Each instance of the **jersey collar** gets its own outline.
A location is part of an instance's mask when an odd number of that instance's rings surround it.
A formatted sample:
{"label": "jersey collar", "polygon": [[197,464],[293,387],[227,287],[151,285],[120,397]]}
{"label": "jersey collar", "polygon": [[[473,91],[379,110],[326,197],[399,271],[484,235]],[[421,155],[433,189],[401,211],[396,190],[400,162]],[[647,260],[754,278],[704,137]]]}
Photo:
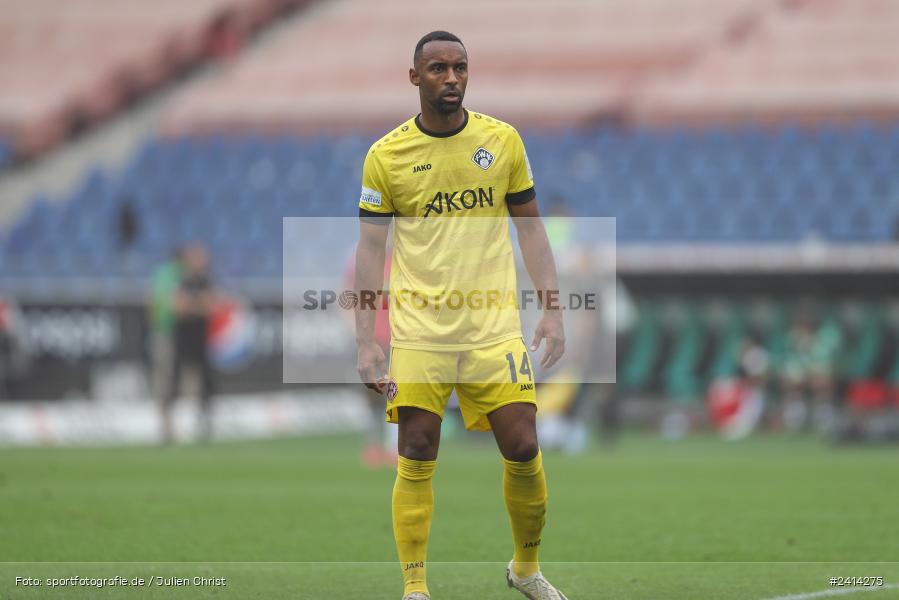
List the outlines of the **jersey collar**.
{"label": "jersey collar", "polygon": [[420,121],[421,113],[416,116],[414,120],[415,124],[419,131],[426,135],[437,138],[445,138],[453,136],[461,132],[467,125],[469,118],[469,114],[467,110],[463,108],[464,116],[462,124],[454,130],[446,132],[436,132],[426,129]]}

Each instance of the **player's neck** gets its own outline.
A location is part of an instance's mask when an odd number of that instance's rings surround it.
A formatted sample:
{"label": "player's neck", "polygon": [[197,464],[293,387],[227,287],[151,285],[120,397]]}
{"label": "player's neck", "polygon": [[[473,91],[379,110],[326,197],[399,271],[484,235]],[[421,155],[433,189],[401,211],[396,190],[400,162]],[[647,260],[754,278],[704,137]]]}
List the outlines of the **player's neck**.
{"label": "player's neck", "polygon": [[466,116],[465,109],[461,107],[454,112],[448,114],[435,111],[429,107],[423,106],[419,119],[420,126],[429,132],[439,134],[454,132],[460,129],[465,122]]}

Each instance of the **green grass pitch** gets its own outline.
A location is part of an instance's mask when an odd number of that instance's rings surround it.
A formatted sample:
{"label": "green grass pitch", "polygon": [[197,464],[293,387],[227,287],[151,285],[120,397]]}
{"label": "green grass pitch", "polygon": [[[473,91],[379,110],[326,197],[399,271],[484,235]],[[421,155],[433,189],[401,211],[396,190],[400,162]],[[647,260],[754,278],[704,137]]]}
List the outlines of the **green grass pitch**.
{"label": "green grass pitch", "polygon": [[[0,598],[129,599],[401,599],[401,579],[395,559],[390,516],[391,471],[368,471],[359,464],[360,440],[351,436],[161,448],[87,449],[0,449]],[[825,591],[880,600],[899,596],[899,538],[899,457],[895,448],[832,449],[811,438],[758,438],[730,444],[706,436],[672,444],[643,435],[631,435],[612,451],[594,450],[582,456],[545,455],[551,501],[541,554],[544,573],[573,600],[754,600]],[[511,553],[509,528],[501,496],[501,462],[489,437],[467,435],[444,442],[435,478],[436,509],[430,544],[429,577],[433,600],[512,600],[519,595],[505,587],[504,567]],[[73,576],[143,578],[142,587],[48,587],[46,579]],[[856,588],[830,587],[830,577],[883,577],[887,587],[869,595]],[[156,577],[188,579],[190,586],[156,586]],[[194,577],[225,578],[227,585],[193,585]],[[16,576],[43,580],[41,587],[16,584]]]}

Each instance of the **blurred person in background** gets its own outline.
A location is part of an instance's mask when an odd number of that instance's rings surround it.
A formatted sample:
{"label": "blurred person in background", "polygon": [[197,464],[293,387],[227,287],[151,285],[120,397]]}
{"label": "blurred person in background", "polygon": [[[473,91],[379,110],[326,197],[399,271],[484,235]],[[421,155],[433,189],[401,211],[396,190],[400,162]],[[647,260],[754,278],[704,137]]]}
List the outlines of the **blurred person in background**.
{"label": "blurred person in background", "polygon": [[[539,386],[538,436],[545,450],[561,450],[572,455],[586,448],[589,437],[586,421],[591,408],[593,395],[591,386],[583,382],[584,374],[590,363],[589,354],[591,347],[590,337],[595,328],[594,314],[586,311],[577,311],[569,315],[569,326],[570,334],[567,344],[571,350],[570,355],[578,358],[577,364],[550,377]],[[569,288],[579,275],[584,276],[591,268],[589,257],[582,253],[576,242],[576,226],[565,198],[557,195],[551,198],[544,221],[547,238],[557,261],[560,288]]]}
{"label": "blurred person in background", "polygon": [[131,270],[135,263],[136,255],[136,246],[140,233],[140,224],[138,215],[133,206],[132,201],[128,198],[124,198],[120,206],[116,218],[115,231],[116,241],[121,259],[122,263],[126,270]]}
{"label": "blurred person in background", "polygon": [[7,297],[0,296],[0,398],[4,399],[12,397],[14,380],[23,372],[25,365],[25,355],[22,350],[23,342],[22,338],[21,321],[18,308],[14,300]]}
{"label": "blurred person in background", "polygon": [[714,380],[709,387],[708,396],[708,404],[712,423],[726,439],[734,440],[747,436],[756,428],[762,417],[766,401],[765,391],[769,373],[769,357],[767,351],[754,336],[747,336],[740,343],[737,359],[736,371],[733,377],[725,377]]}
{"label": "blurred person in background", "polygon": [[137,214],[134,209],[130,200],[126,198],[122,202],[119,209],[117,221],[117,240],[120,252],[124,254],[130,253],[139,236],[139,223]]}
{"label": "blurred person in background", "polygon": [[182,251],[180,248],[173,250],[168,259],[156,267],[152,275],[151,294],[148,306],[150,329],[150,370],[151,392],[162,408],[163,420],[163,439],[167,441],[171,440],[171,426],[166,406],[174,362],[175,344],[174,339],[175,319],[175,295],[180,285],[182,268]]}
{"label": "blurred person in background", "polygon": [[830,320],[818,323],[812,311],[804,306],[796,315],[789,333],[787,350],[780,374],[781,389],[783,404],[783,423],[788,430],[797,431],[811,424],[818,430],[827,429],[834,416],[836,360],[842,344],[842,335],[838,326]]}
{"label": "blurred person in background", "polygon": [[605,342],[610,335],[623,336],[636,322],[636,309],[624,283],[595,260],[592,254],[594,246],[578,242],[577,224],[564,197],[556,195],[551,202],[545,219],[547,235],[559,265],[560,286],[576,292],[598,291],[596,310],[579,310],[568,313],[571,334],[568,343],[572,350],[569,368],[541,384],[539,425],[538,434],[545,448],[560,449],[569,454],[578,454],[589,448],[590,430],[597,425],[601,442],[609,446],[616,440],[620,427],[618,399],[614,383],[585,383],[597,370],[604,372],[615,371],[607,367],[615,364],[614,346]]}
{"label": "blurred person in background", "polygon": [[168,390],[163,405],[163,440],[167,443],[173,440],[173,429],[171,413],[175,400],[179,393],[185,372],[193,372],[199,386],[198,394],[200,403],[199,437],[207,441],[212,433],[212,396],[214,391],[213,370],[207,339],[211,314],[214,309],[216,296],[210,271],[209,256],[205,246],[197,243],[186,247],[182,254],[181,277],[174,295],[174,357]]}
{"label": "blurred person in background", "polygon": [[[560,277],[570,288],[582,292],[587,289],[598,292],[596,309],[570,311],[568,315],[571,333],[568,343],[572,351],[570,366],[540,386],[540,399],[541,415],[538,432],[545,448],[560,449],[569,454],[583,453],[589,446],[592,428],[597,427],[600,441],[607,446],[614,444],[620,429],[619,403],[615,382],[587,383],[597,371],[605,373],[611,372],[616,361],[613,349],[617,346],[608,343],[609,336],[622,336],[633,327],[636,320],[636,309],[624,283],[612,273],[602,273],[602,267],[591,257],[591,248],[587,246],[569,254],[570,263],[564,267]],[[578,286],[578,281],[588,284]]]}

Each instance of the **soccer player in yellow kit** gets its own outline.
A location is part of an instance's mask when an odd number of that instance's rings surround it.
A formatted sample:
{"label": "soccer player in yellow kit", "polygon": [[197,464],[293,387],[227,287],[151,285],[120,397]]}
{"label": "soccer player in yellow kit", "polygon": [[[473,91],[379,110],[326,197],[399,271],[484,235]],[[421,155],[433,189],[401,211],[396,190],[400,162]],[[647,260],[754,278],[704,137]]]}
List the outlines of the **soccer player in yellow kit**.
{"label": "soccer player in yellow kit", "polygon": [[[456,389],[467,429],[492,430],[504,462],[503,491],[513,533],[513,558],[507,569],[507,583],[532,600],[567,600],[539,571],[538,552],[547,503],[546,483],[536,432],[536,403],[530,359],[522,337],[517,304],[503,300],[509,292],[515,293],[515,268],[507,215],[513,218],[524,260],[539,297],[548,299],[558,286],[553,256],[538,212],[532,175],[521,138],[512,126],[462,107],[468,72],[467,52],[459,38],[439,30],[425,35],[416,46],[409,81],[418,87],[422,112],[376,142],[365,157],[360,204],[360,237],[356,257],[356,287],[360,298],[383,287],[383,264],[389,224],[394,223],[394,247],[390,280],[391,357],[388,375],[386,357],[374,337],[374,310],[365,310],[364,301],[357,306],[356,325],[359,376],[368,387],[387,394],[387,419],[399,424],[397,476],[392,498],[394,533],[404,580],[404,600],[429,600],[426,573],[427,546],[434,501],[431,482],[436,465],[442,416],[451,392]],[[539,366],[549,369],[565,351],[561,311],[546,301],[530,350],[535,351],[545,339],[546,349]]]}

